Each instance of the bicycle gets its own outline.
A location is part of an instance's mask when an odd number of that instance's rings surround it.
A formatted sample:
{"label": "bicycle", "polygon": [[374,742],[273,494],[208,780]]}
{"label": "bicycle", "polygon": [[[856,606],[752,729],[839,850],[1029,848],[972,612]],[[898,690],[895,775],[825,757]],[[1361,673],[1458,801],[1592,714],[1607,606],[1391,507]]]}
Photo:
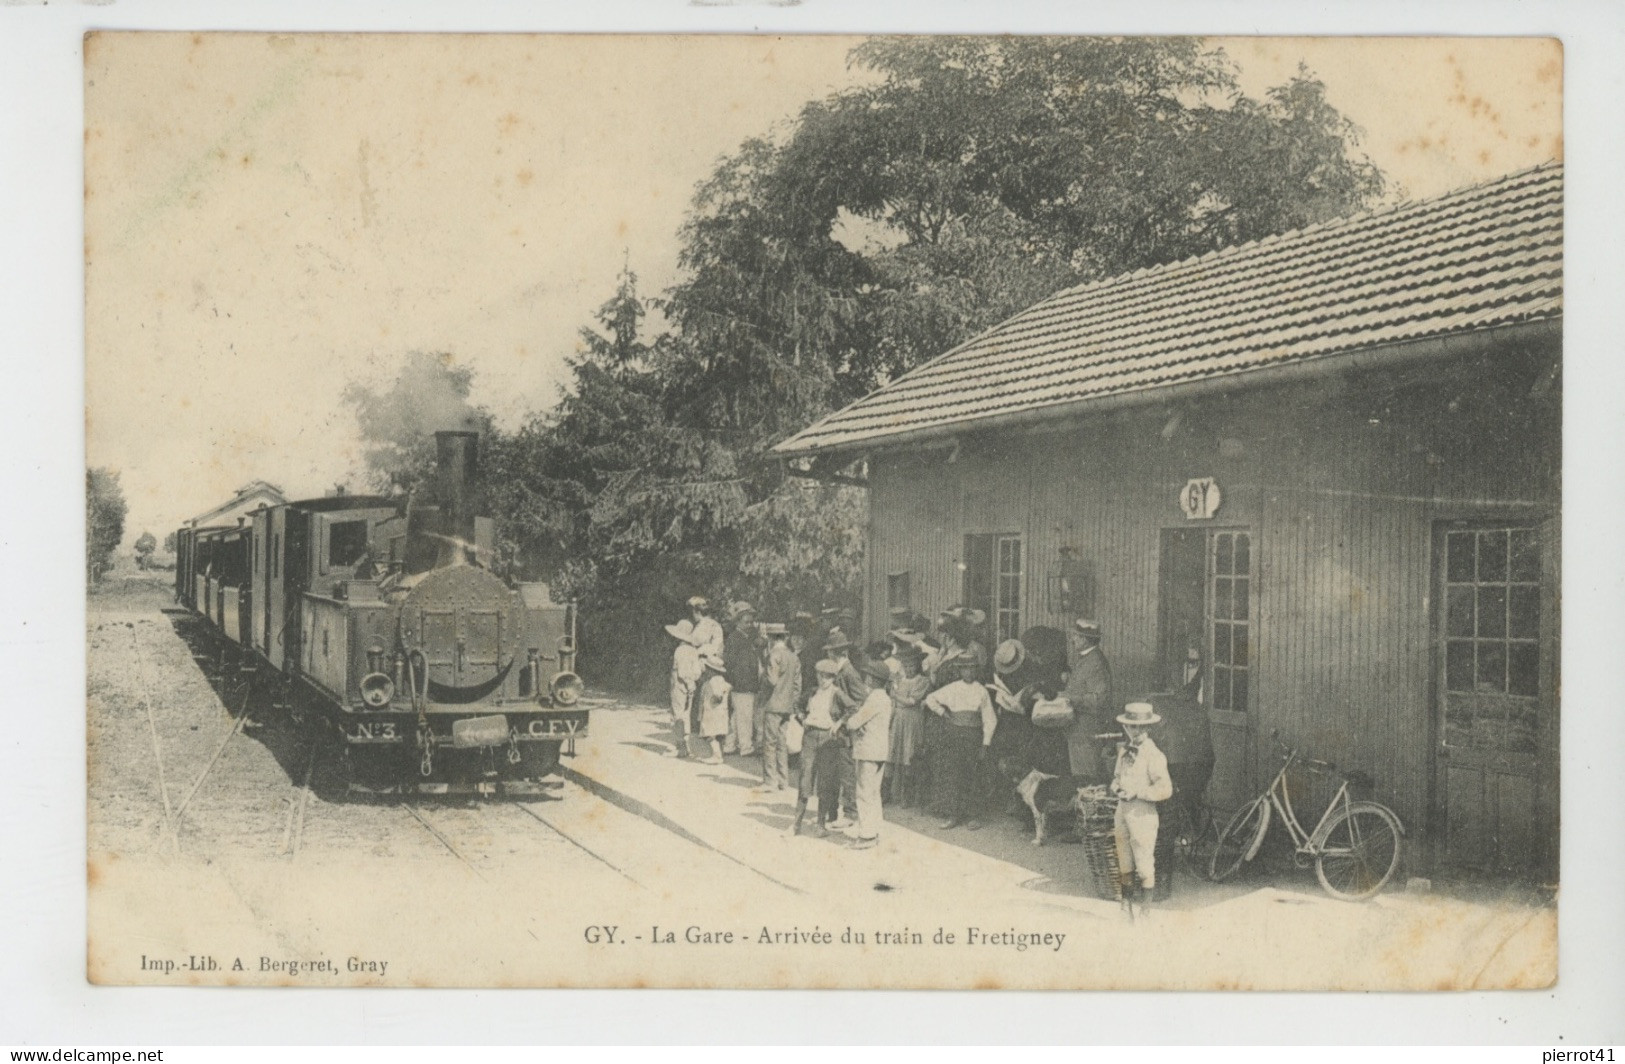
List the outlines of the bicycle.
{"label": "bicycle", "polygon": [[[1209,877],[1215,881],[1223,881],[1256,856],[1269,829],[1273,812],[1279,815],[1293,838],[1296,862],[1302,867],[1313,859],[1317,877],[1324,891],[1341,900],[1356,901],[1372,897],[1390,881],[1399,866],[1404,828],[1398,816],[1378,801],[1351,798],[1351,786],[1367,789],[1374,782],[1362,772],[1341,773],[1332,762],[1300,757],[1297,749],[1286,749],[1276,738],[1278,753],[1284,749],[1282,766],[1264,792],[1238,810],[1221,833],[1209,864]],[[1340,785],[1312,832],[1304,829],[1293,808],[1285,780],[1294,764],[1340,778]]]}
{"label": "bicycle", "polygon": [[1166,819],[1167,827],[1174,832],[1173,843],[1175,856],[1181,867],[1200,875],[1207,876],[1211,856],[1218,838],[1220,825],[1212,808],[1208,806],[1205,797],[1198,797],[1194,804],[1188,806],[1175,798],[1173,811]]}

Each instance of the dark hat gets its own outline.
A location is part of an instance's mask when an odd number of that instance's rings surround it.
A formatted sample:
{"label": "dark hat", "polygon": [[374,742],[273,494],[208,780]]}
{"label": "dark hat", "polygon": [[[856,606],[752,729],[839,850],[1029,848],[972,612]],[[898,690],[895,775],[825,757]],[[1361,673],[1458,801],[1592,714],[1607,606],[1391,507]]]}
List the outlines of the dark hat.
{"label": "dark hat", "polygon": [[895,655],[900,661],[912,661],[917,662],[922,661],[925,656],[925,650],[916,642],[899,641],[896,646]]}
{"label": "dark hat", "polygon": [[869,660],[865,663],[860,670],[864,676],[870,680],[873,685],[883,686],[889,682],[891,678],[890,668],[882,661]]}
{"label": "dark hat", "polygon": [[978,627],[985,623],[987,615],[984,611],[974,608],[966,608],[961,611],[961,615],[966,623],[973,627]]}
{"label": "dark hat", "polygon": [[1101,629],[1099,623],[1091,619],[1079,619],[1074,622],[1074,629],[1077,633],[1097,639],[1101,638]]}
{"label": "dark hat", "polygon": [[994,654],[994,667],[996,672],[1000,674],[1008,674],[1018,669],[1024,664],[1026,656],[1025,648],[1019,640],[1009,639],[999,644]]}
{"label": "dark hat", "polygon": [[849,649],[852,645],[850,639],[837,627],[831,629],[827,635],[827,640],[823,648],[826,652],[843,649]]}

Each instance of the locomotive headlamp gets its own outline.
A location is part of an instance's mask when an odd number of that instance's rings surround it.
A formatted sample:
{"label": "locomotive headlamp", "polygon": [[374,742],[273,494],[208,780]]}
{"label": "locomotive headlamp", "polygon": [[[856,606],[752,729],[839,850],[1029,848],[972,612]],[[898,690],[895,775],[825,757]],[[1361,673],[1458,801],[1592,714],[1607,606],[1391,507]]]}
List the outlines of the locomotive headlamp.
{"label": "locomotive headlamp", "polygon": [[383,708],[389,704],[395,691],[394,681],[386,674],[381,672],[371,672],[361,680],[360,689],[363,702],[368,706],[375,709]]}
{"label": "locomotive headlamp", "polygon": [[575,704],[580,698],[584,688],[582,680],[574,672],[559,672],[553,679],[550,686],[553,701],[557,705],[563,706]]}

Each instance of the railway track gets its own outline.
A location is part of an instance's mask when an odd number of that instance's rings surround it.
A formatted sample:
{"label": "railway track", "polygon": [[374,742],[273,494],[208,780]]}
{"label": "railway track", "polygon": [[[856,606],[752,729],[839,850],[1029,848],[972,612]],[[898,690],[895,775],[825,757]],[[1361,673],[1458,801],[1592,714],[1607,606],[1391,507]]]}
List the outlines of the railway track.
{"label": "railway track", "polygon": [[[487,826],[493,838],[514,839],[518,829],[508,830],[501,827],[501,821],[511,811],[525,818],[523,827],[533,829],[538,825],[547,831],[549,837],[567,844],[640,889],[644,885],[616,863],[570,832],[566,831],[525,803],[514,801],[489,801],[458,807],[464,811],[473,810]],[[451,835],[458,830],[443,822],[436,823],[418,803],[405,802],[401,807],[448,852],[482,880],[488,878],[468,853],[476,850],[473,844],[459,845]]]}

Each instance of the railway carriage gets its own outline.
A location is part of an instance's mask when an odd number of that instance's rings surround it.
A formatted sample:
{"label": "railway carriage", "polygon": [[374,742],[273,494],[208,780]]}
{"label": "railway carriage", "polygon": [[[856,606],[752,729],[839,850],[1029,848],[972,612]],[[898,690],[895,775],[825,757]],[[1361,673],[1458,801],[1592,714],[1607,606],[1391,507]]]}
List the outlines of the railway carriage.
{"label": "railway carriage", "polygon": [[534,793],[557,766],[562,749],[587,733],[589,714],[579,703],[582,684],[575,672],[575,609],[553,601],[546,584],[506,582],[487,567],[494,545],[494,522],[474,514],[470,488],[477,464],[477,433],[437,432],[438,467],[430,504],[385,497],[341,495],[263,507],[232,525],[178,530],[176,598],[202,618],[225,650],[270,676],[284,689],[296,720],[342,743],[351,790],[388,793]]}

